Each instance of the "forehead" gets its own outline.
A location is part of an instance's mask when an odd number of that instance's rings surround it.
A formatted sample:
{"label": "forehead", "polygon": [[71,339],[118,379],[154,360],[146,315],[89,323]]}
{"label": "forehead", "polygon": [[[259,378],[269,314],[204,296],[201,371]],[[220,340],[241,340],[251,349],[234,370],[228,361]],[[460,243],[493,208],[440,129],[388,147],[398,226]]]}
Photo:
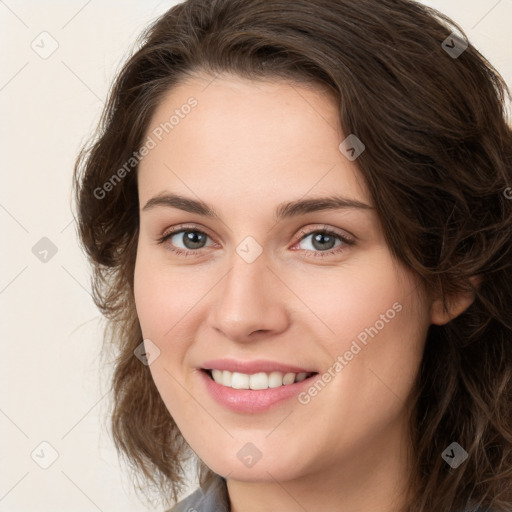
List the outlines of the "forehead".
{"label": "forehead", "polygon": [[337,103],[332,95],[321,89],[291,82],[277,81],[252,81],[229,75],[214,78],[204,75],[189,79],[168,92],[156,109],[146,132],[146,137],[151,137],[156,144],[141,161],[138,170],[139,192],[141,198],[174,189],[202,196],[219,196],[225,201],[239,197],[257,197],[262,207],[262,194],[277,201],[310,194],[343,193],[361,201],[371,202],[356,164],[348,160],[339,150],[339,145],[345,137],[341,130]]}

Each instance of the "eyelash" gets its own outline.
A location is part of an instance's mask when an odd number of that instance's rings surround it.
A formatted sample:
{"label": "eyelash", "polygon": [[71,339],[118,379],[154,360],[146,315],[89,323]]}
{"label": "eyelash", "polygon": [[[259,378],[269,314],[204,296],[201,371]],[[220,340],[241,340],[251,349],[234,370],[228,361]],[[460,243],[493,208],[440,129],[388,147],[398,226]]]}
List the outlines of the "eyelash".
{"label": "eyelash", "polygon": [[[337,238],[343,242],[343,245],[326,251],[320,251],[302,250],[308,253],[313,253],[313,257],[318,257],[323,258],[343,252],[347,248],[344,246],[350,246],[355,244],[354,240],[335,231],[327,229],[314,229],[309,231],[303,230],[300,231],[301,238],[296,242],[298,243],[308,236],[314,234],[319,233]],[[163,244],[174,235],[185,232],[190,232],[199,233],[211,238],[208,234],[200,230],[190,226],[179,226],[172,230],[162,235],[157,241],[158,244]],[[185,250],[178,248],[174,248],[169,245],[168,250],[169,250],[179,256],[187,257],[192,256],[198,256],[202,249],[192,250]]]}

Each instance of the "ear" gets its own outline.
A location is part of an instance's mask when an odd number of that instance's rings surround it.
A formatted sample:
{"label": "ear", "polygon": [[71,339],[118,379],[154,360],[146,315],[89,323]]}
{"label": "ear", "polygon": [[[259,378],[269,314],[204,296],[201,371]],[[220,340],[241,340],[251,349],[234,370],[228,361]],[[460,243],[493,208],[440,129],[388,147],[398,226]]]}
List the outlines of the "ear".
{"label": "ear", "polygon": [[[446,300],[448,311],[444,308],[442,298],[438,298],[432,303],[431,308],[430,320],[432,324],[443,325],[447,323],[462,313],[470,306],[474,299],[474,292],[470,291],[465,292],[460,292],[454,295],[448,296]],[[474,287],[478,287],[482,280],[482,276],[473,276],[469,278]]]}

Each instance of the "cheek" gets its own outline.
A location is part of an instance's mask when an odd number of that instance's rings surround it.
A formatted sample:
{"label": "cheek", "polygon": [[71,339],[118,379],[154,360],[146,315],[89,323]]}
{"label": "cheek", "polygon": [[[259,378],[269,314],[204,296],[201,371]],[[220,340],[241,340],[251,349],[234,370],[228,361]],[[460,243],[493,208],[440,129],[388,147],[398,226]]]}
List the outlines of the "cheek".
{"label": "cheek", "polygon": [[[355,413],[361,404],[373,404],[376,410],[382,411],[382,406],[401,406],[394,393],[405,400],[411,389],[420,363],[429,324],[428,309],[421,295],[420,282],[411,272],[401,267],[395,267],[387,253],[374,260],[362,263],[358,272],[345,269],[339,274],[339,279],[325,280],[316,288],[310,288],[308,304],[323,324],[321,332],[325,332],[322,343],[330,358],[325,370],[343,376],[334,380],[332,399],[343,408],[352,403],[354,417],[359,417]],[[342,359],[342,366],[333,367],[340,355]],[[351,396],[358,396],[360,401],[353,402]]]}
{"label": "cheek", "polygon": [[[382,332],[405,327],[404,318],[417,323],[420,309],[417,305],[417,290],[418,284],[412,274],[402,268],[395,268],[388,251],[377,251],[370,256],[358,258],[346,265],[341,265],[339,269],[326,268],[325,278],[319,272],[313,279],[309,274],[294,280],[294,290],[304,301],[313,315],[308,315],[311,319],[311,324],[318,324],[319,328],[318,335],[324,334],[323,340],[335,345],[351,340],[360,334],[361,339],[369,335],[366,330],[377,324],[377,330]],[[414,309],[414,316],[410,315]]]}
{"label": "cheek", "polygon": [[149,366],[152,377],[161,397],[179,428],[187,431],[188,419],[197,406],[180,383],[184,381],[180,372],[187,353],[189,335],[185,331],[191,308],[198,299],[198,290],[193,286],[187,286],[185,281],[179,277],[179,273],[167,269],[152,258],[150,252],[140,249],[137,255],[134,277],[134,293],[138,318],[144,339],[149,339],[159,347],[160,354]]}
{"label": "cheek", "polygon": [[144,337],[157,340],[176,338],[176,334],[181,327],[182,321],[194,305],[206,291],[200,288],[201,282],[196,279],[187,278],[186,271],[180,272],[179,268],[170,268],[159,260],[152,257],[150,250],[142,248],[138,250],[134,276],[134,293],[137,313]]}
{"label": "cheek", "polygon": [[331,388],[333,402],[338,404],[338,412],[343,411],[342,417],[364,418],[368,429],[377,429],[399,416],[413,386],[420,365],[429,324],[427,310],[420,294],[419,284],[411,275],[404,273],[397,277],[390,268],[389,273],[382,273],[379,280],[361,279],[354,283],[350,295],[343,295],[340,307],[343,311],[334,327],[337,335],[328,348],[334,362],[341,355],[343,367]]}

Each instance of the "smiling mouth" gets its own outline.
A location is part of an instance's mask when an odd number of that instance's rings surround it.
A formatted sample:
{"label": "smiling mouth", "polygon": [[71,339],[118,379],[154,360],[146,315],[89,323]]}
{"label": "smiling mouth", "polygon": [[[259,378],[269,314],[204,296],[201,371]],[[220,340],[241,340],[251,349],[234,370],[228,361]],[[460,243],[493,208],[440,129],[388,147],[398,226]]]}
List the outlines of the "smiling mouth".
{"label": "smiling mouth", "polygon": [[277,371],[269,372],[260,372],[252,374],[248,374],[239,372],[232,372],[227,370],[209,369],[200,369],[205,373],[215,382],[220,385],[228,388],[246,390],[265,390],[269,388],[277,388],[294,384],[318,375],[318,372],[305,372],[295,373],[291,372],[287,373]]}

